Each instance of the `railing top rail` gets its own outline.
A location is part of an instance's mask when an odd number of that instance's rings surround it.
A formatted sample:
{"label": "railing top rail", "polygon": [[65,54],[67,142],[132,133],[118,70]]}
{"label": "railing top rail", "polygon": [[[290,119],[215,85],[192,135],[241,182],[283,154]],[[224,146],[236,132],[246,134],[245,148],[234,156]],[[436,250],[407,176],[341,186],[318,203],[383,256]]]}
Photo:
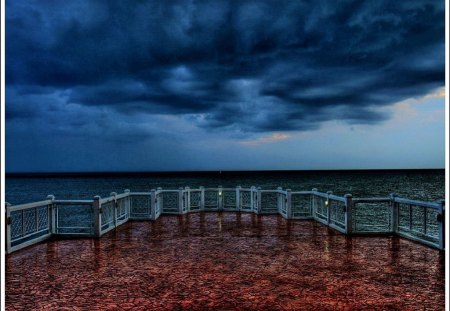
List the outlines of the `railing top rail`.
{"label": "railing top rail", "polygon": [[93,204],[94,201],[92,200],[54,200],[53,202],[54,204],[63,205],[88,205]]}
{"label": "railing top rail", "polygon": [[[178,190],[173,190],[165,189],[167,190],[162,189],[164,190],[158,190],[157,189],[156,194],[163,193],[177,193],[180,191]],[[196,190],[198,189],[194,189],[192,190]]]}
{"label": "railing top rail", "polygon": [[423,207],[436,209],[440,209],[441,205],[440,203],[436,202],[428,202],[416,200],[409,199],[398,197],[394,197],[394,201],[397,203],[409,204],[412,205],[419,206]]}
{"label": "railing top rail", "polygon": [[327,197],[331,200],[337,201],[345,203],[346,201],[344,197],[342,197],[335,195],[331,194]]}
{"label": "railing top rail", "polygon": [[108,197],[100,199],[100,203],[103,204],[111,202],[115,200],[115,197],[113,196],[109,196],[111,197]]}
{"label": "railing top rail", "polygon": [[149,192],[130,192],[129,195],[146,195],[150,196],[151,194],[150,190]]}
{"label": "railing top rail", "polygon": [[353,203],[377,203],[390,202],[391,200],[391,198],[389,197],[374,197],[370,198],[353,198]]}
{"label": "railing top rail", "polygon": [[312,191],[291,191],[291,194],[294,195],[294,194],[299,195],[307,195],[312,194]]}
{"label": "railing top rail", "polygon": [[116,199],[120,199],[125,198],[130,194],[128,193],[120,193],[122,194],[118,194],[116,197]]}
{"label": "railing top rail", "polygon": [[7,209],[12,212],[13,211],[15,211],[27,209],[44,206],[51,204],[52,204],[52,200],[44,200],[42,201],[34,202],[16,205],[12,206],[8,206]]}

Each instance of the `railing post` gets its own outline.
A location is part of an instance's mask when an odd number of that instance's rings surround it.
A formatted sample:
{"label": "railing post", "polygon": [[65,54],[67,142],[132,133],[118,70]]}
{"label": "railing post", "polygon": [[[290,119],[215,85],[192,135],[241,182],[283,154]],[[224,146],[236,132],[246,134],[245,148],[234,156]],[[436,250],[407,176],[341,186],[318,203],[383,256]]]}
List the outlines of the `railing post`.
{"label": "railing post", "polygon": [[345,194],[344,199],[345,197],[345,228],[347,236],[352,234],[352,212],[353,206],[352,195],[350,194]]}
{"label": "railing post", "polygon": [[327,196],[326,205],[325,203],[327,210],[327,224],[330,225],[331,221],[330,205],[330,201],[329,199],[330,195],[334,192],[330,191],[327,191]]}
{"label": "railing post", "polygon": [[258,187],[257,190],[257,212],[258,214],[261,213],[262,209],[262,191],[261,193],[262,188],[260,187]]}
{"label": "railing post", "polygon": [[114,207],[113,212],[114,222],[113,220],[114,227],[117,227],[117,213],[118,215],[117,210],[118,207],[117,202],[117,194],[116,192],[112,192],[111,191],[110,196],[114,197]]}
{"label": "railing post", "polygon": [[398,195],[394,193],[392,193],[390,194],[391,202],[391,219],[392,233],[397,233],[398,231],[398,203],[395,202],[395,198],[399,196]]}
{"label": "railing post", "polygon": [[156,196],[156,203],[158,207],[159,211],[160,216],[161,215],[163,211],[163,196],[161,192],[162,191],[162,187],[157,187],[157,191],[160,193]]}
{"label": "railing post", "polygon": [[155,189],[151,189],[150,199],[151,201],[151,218],[152,220],[156,220],[157,219],[156,210],[156,191]]}
{"label": "railing post", "polygon": [[222,186],[218,186],[218,208],[221,212],[223,209],[223,190]]}
{"label": "railing post", "polygon": [[191,195],[190,194],[190,187],[186,186],[185,189],[185,197],[186,195],[185,203],[185,207],[183,209],[183,213],[186,213],[190,211],[191,210],[190,199]]}
{"label": "railing post", "polygon": [[130,190],[125,188],[124,193],[127,194],[127,200],[124,202],[126,202],[125,207],[127,217],[130,218],[131,212],[131,199],[129,193],[130,195]]}
{"label": "railing post", "polygon": [[240,194],[241,186],[237,186],[236,189],[236,210],[239,211],[241,210],[241,204],[240,200],[241,202]]}
{"label": "railing post", "polygon": [[203,186],[200,186],[200,210],[204,210],[205,208],[205,190]]}
{"label": "railing post", "polygon": [[11,215],[10,208],[8,208],[12,205],[7,202],[5,202],[5,216],[6,232],[5,234],[6,238],[5,240],[6,244],[5,246],[6,250],[5,250],[7,255],[8,254],[11,252]]}
{"label": "railing post", "polygon": [[282,215],[282,206],[283,208],[282,204],[285,202],[282,202],[282,194],[280,192],[282,191],[282,187],[277,187],[277,209],[278,213]]}
{"label": "railing post", "polygon": [[51,234],[56,234],[57,232],[56,223],[56,219],[57,215],[55,203],[54,205],[53,201],[55,200],[55,196],[53,195],[48,195],[47,198],[47,200],[51,200],[53,202],[50,204],[49,217],[49,222],[50,230]]}
{"label": "railing post", "polygon": [[286,213],[287,219],[289,219],[293,218],[292,211],[292,196],[291,189],[287,189],[286,192]]}
{"label": "railing post", "polygon": [[101,197],[97,195],[94,198],[93,204],[94,216],[94,236],[98,238],[101,236],[101,205],[100,201]]}
{"label": "railing post", "polygon": [[[314,193],[312,194],[311,195],[310,212],[312,217],[314,218],[316,213],[316,200],[315,195]],[[312,191],[312,192],[317,192],[318,190],[317,188],[313,188]]]}
{"label": "railing post", "polygon": [[254,198],[255,196],[256,190],[255,186],[252,186],[251,188],[250,195],[251,193],[250,198],[250,200],[251,212],[255,212],[255,202]]}
{"label": "railing post", "polygon": [[184,198],[184,194],[183,189],[181,186],[179,189],[179,202],[178,207],[180,216],[182,214],[183,214]]}
{"label": "railing post", "polygon": [[440,203],[438,214],[439,230],[439,249],[441,250],[445,250],[445,200],[441,200]]}

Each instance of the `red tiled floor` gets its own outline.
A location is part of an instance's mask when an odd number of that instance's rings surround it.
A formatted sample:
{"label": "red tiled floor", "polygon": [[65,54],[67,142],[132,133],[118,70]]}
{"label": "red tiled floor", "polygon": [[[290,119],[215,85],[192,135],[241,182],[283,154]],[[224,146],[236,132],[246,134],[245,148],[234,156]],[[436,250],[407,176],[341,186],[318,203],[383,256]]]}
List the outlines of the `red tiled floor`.
{"label": "red tiled floor", "polygon": [[334,310],[338,309],[405,310],[444,310],[444,254],[435,250],[397,237],[358,237],[348,238],[315,222],[307,221],[287,221],[278,216],[263,216],[229,213],[206,213],[181,216],[164,216],[155,222],[130,222],[107,234],[99,240],[81,239],[50,241],[10,254],[6,260],[6,310],[130,310],[202,310],[206,309],[223,310]]}

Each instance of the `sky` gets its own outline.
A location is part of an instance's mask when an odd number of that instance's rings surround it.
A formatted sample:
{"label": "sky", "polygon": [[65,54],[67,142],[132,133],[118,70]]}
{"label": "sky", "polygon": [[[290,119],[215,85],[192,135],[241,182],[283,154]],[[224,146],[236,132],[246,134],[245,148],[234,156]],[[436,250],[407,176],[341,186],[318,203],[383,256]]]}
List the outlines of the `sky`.
{"label": "sky", "polygon": [[445,2],[433,0],[301,1],[188,1],[6,0],[6,68],[6,172],[139,171],[220,170],[438,168],[445,168]]}

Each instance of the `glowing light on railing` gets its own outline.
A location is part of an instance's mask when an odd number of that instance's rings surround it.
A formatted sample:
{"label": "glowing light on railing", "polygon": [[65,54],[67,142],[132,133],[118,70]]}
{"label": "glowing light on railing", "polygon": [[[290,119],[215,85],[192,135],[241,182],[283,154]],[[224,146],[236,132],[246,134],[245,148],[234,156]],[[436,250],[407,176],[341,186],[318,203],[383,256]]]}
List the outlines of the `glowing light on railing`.
{"label": "glowing light on railing", "polygon": [[328,206],[329,203],[327,199],[325,202],[325,206]]}
{"label": "glowing light on railing", "polygon": [[220,197],[222,195],[222,191],[220,191],[218,193]]}

